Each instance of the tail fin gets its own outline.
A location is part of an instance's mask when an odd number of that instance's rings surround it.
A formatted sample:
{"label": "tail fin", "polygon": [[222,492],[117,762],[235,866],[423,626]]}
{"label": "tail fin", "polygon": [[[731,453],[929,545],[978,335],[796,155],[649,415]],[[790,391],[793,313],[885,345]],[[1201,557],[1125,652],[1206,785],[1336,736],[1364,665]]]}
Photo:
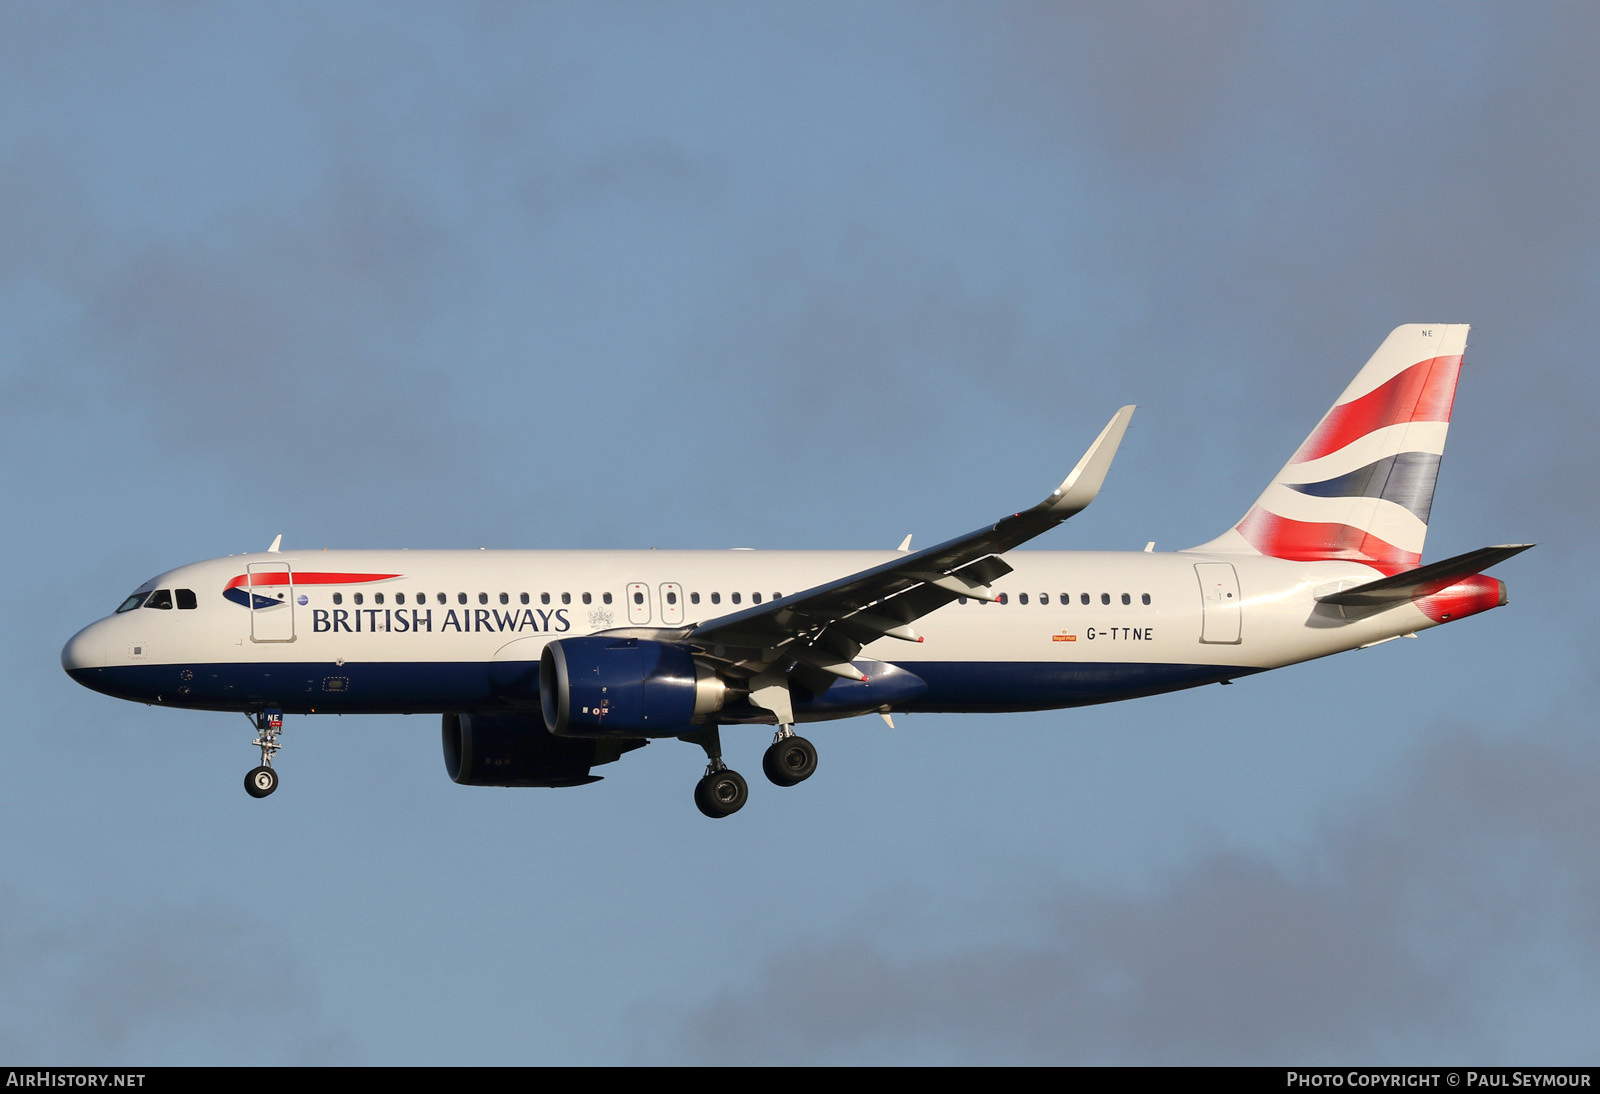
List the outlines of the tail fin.
{"label": "tail fin", "polygon": [[1347,560],[1365,563],[1389,576],[1419,565],[1468,329],[1468,325],[1419,324],[1396,327],[1235,528],[1194,551],[1253,553],[1301,561]]}

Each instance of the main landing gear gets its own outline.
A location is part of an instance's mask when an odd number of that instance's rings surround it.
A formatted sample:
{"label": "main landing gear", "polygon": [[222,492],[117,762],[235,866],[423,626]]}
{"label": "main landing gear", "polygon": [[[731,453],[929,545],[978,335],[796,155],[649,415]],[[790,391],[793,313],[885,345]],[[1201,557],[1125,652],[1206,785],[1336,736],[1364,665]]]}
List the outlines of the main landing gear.
{"label": "main landing gear", "polygon": [[263,798],[273,793],[277,788],[279,779],[272,765],[275,753],[282,747],[277,741],[282,729],[282,714],[280,710],[268,710],[254,716],[253,723],[258,732],[258,737],[251,743],[261,748],[261,765],[254,768],[245,776],[244,785],[248,794],[255,798]]}
{"label": "main landing gear", "polygon": [[[700,745],[706,752],[708,767],[694,789],[694,803],[704,815],[716,819],[731,815],[746,804],[749,795],[748,784],[739,773],[727,767],[722,759],[719,726],[711,725],[682,736],[681,740]],[[817,750],[808,740],[795,734],[792,725],[781,725],[763,759],[763,769],[769,780],[779,786],[793,786],[811,776],[817,768]]]}
{"label": "main landing gear", "polygon": [[708,762],[705,774],[695,787],[694,802],[704,815],[716,819],[728,816],[742,808],[748,799],[748,785],[741,775],[726,766],[722,759],[719,728],[713,724],[679,738],[699,745],[705,750]]}
{"label": "main landing gear", "polygon": [[785,787],[796,785],[808,778],[815,772],[819,757],[813,744],[806,739],[795,734],[792,725],[781,725],[763,757],[763,769],[768,779],[776,785]]}

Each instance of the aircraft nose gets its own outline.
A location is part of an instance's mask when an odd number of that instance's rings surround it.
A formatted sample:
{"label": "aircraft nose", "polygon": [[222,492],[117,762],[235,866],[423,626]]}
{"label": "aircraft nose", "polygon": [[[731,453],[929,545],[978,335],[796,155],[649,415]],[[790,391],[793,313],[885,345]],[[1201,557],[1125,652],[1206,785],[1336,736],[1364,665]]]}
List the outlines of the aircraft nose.
{"label": "aircraft nose", "polygon": [[80,631],[69,640],[63,648],[61,655],[62,666],[70,675],[78,671],[105,667],[104,629],[97,624],[91,624]]}

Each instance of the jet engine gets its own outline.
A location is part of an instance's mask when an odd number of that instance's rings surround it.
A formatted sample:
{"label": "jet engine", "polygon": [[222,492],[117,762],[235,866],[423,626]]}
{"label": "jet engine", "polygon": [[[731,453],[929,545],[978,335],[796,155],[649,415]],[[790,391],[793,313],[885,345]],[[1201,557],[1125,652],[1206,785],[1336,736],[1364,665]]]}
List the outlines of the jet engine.
{"label": "jet engine", "polygon": [[450,778],[458,784],[482,786],[555,787],[584,785],[602,778],[590,774],[590,767],[614,761],[625,752],[646,745],[646,740],[557,738],[546,731],[540,716],[519,714],[491,715],[444,713],[442,727],[444,761]]}
{"label": "jet engine", "polygon": [[721,709],[728,699],[727,686],[710,668],[698,663],[684,646],[633,638],[611,638],[602,635],[554,640],[543,648],[540,666],[540,693],[545,729],[561,737],[674,737],[692,731],[706,716]]}

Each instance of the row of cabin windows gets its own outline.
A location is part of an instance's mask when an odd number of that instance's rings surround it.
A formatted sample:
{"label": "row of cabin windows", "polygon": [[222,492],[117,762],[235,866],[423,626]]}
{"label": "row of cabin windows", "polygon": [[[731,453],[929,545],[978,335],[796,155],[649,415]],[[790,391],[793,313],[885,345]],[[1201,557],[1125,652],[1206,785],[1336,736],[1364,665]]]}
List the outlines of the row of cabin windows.
{"label": "row of cabin windows", "polygon": [[[1072,593],[1060,593],[1058,603],[1064,607],[1073,603]],[[1040,593],[1036,599],[1040,605],[1048,605],[1052,602],[1050,593]],[[1078,595],[1081,605],[1090,605],[1093,601],[1092,594],[1085,592]],[[1099,596],[1100,604],[1109,606],[1112,602],[1112,594],[1103,592]],[[1121,605],[1132,605],[1132,596],[1128,593],[1121,593],[1120,598]],[[1030,601],[1029,593],[1020,593],[1017,598],[1020,605],[1028,605]],[[1144,592],[1139,598],[1144,606],[1152,603],[1150,594]],[[1010,602],[1008,593],[999,593],[997,603],[1006,604]],[[959,603],[965,605],[968,601],[968,597],[959,597]]]}
{"label": "row of cabin windows", "polygon": [[[678,593],[669,590],[664,595],[665,602],[669,607],[678,605]],[[566,606],[573,603],[573,593],[563,591],[559,596],[559,603]],[[428,593],[415,593],[413,602],[419,606],[428,604]],[[635,590],[631,595],[634,604],[643,606],[645,599],[644,592]],[[397,591],[393,596],[395,605],[407,604],[407,593]],[[450,603],[449,594],[439,592],[434,595],[438,604],[443,605]],[[385,595],[382,591],[371,594],[374,605],[385,604]],[[593,593],[584,592],[578,595],[583,605],[593,604]],[[539,593],[539,604],[548,605],[552,604],[552,593]],[[723,595],[719,592],[711,592],[708,601],[714,605],[721,604]],[[457,604],[465,605],[469,603],[469,595],[459,591],[455,596]],[[489,593],[479,592],[476,598],[479,604],[486,605],[491,602]],[[600,596],[602,604],[609,605],[613,603],[613,593],[604,591]],[[527,605],[532,602],[529,592],[518,593],[519,604]],[[363,592],[351,593],[353,604],[361,605],[365,602]],[[511,604],[510,593],[500,592],[497,598],[501,605]],[[739,591],[730,594],[731,603],[737,605],[743,603],[743,596]],[[331,599],[334,605],[344,604],[344,593],[334,592]],[[691,591],[688,602],[697,605],[701,603],[701,593]],[[763,603],[763,593],[750,593],[752,604]],[[772,593],[772,600],[780,599],[780,593]]]}
{"label": "row of cabin windows", "polygon": [[[711,592],[709,596],[709,602],[714,605],[721,603],[721,592]],[[751,603],[758,604],[763,603],[763,594],[759,592],[751,593]],[[730,594],[731,603],[737,605],[742,603],[741,593],[734,592]],[[700,604],[700,594],[696,592],[691,592],[689,598],[691,604]],[[781,593],[775,592],[771,595],[771,599],[776,600],[781,598]]]}
{"label": "row of cabin windows", "polygon": [[[131,595],[117,610],[118,614],[138,608],[194,610],[197,606],[197,597],[191,589],[161,590]],[[677,606],[677,592],[668,590],[665,594],[666,605]],[[415,593],[413,602],[420,606],[428,603],[428,593]],[[1059,603],[1064,606],[1072,604],[1072,593],[1059,593]],[[635,605],[643,605],[645,593],[637,590],[631,593]],[[571,605],[573,593],[559,593],[559,602],[563,605]],[[711,592],[708,601],[715,606],[723,601],[721,592]],[[373,604],[382,605],[386,602],[384,592],[373,592]],[[583,605],[593,604],[593,594],[584,591],[579,596]],[[1052,602],[1050,593],[1040,593],[1037,598],[1039,604],[1048,605]],[[552,604],[552,593],[539,593],[539,602],[544,605]],[[394,604],[407,604],[407,593],[395,592]],[[613,593],[603,591],[600,601],[607,606],[613,603]],[[497,598],[501,605],[511,604],[510,594],[501,591]],[[434,593],[437,603],[443,605],[449,602],[448,593]],[[738,606],[743,602],[742,594],[734,591],[730,596],[731,603]],[[457,604],[469,604],[468,593],[460,592],[456,594]],[[1100,593],[1099,600],[1102,605],[1112,604],[1111,593]],[[477,594],[478,604],[490,604],[489,594],[481,592]],[[1091,593],[1079,593],[1080,604],[1092,604]],[[336,605],[343,604],[343,593],[333,592],[331,601]],[[1019,593],[1017,599],[1022,606],[1030,603],[1029,593]],[[1121,593],[1120,599],[1123,606],[1132,604],[1131,593]],[[364,604],[364,593],[352,593],[353,604]],[[519,593],[519,604],[531,604],[530,593]],[[690,592],[690,604],[701,604],[701,593]],[[763,603],[763,593],[750,593],[752,604]],[[999,604],[1009,604],[1009,593],[1000,593],[998,599]],[[1151,594],[1145,593],[1141,595],[1141,604],[1151,605]],[[959,603],[965,605],[969,598],[961,597]],[[774,592],[771,599],[779,599],[781,594]]]}
{"label": "row of cabin windows", "polygon": [[130,596],[116,609],[117,614],[143,607],[164,610],[178,609],[183,610],[192,610],[197,608],[196,594],[191,590],[182,588],[174,590],[160,589],[147,593],[136,593]]}

